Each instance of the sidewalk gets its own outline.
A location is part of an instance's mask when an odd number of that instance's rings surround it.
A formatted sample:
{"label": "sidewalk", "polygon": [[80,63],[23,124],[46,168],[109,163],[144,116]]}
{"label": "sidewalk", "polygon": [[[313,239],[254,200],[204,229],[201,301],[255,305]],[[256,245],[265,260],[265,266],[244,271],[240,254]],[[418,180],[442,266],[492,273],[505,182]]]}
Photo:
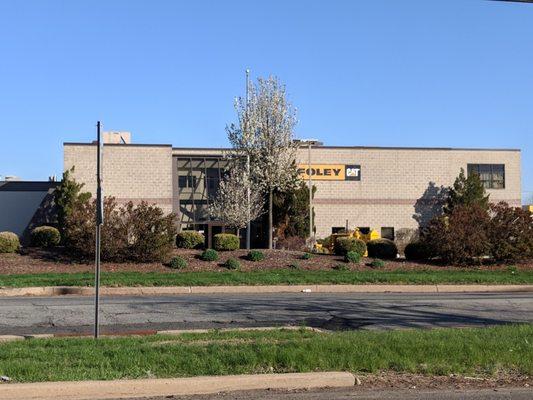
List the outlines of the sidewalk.
{"label": "sidewalk", "polygon": [[[299,285],[245,286],[182,286],[160,287],[101,287],[100,294],[106,296],[132,296],[155,295],[175,295],[240,293],[244,294],[257,293],[463,293],[468,292],[472,293],[489,292],[533,292],[533,285],[474,285],[468,284],[462,285],[458,284],[448,285],[441,284],[435,285],[395,285],[385,284],[381,285],[371,284],[362,284],[360,285]],[[27,287],[25,288],[0,288],[0,297],[35,296],[53,296],[70,295],[87,296],[94,295],[94,287]]]}
{"label": "sidewalk", "polygon": [[331,387],[350,387],[355,385],[355,378],[351,373],[343,372],[322,372],[318,373],[302,373],[214,376],[208,376],[184,378],[123,380],[104,381],[50,382],[19,384],[0,384],[0,400],[70,400],[115,399],[172,396],[183,395],[208,394],[233,391],[268,389],[289,390]]}

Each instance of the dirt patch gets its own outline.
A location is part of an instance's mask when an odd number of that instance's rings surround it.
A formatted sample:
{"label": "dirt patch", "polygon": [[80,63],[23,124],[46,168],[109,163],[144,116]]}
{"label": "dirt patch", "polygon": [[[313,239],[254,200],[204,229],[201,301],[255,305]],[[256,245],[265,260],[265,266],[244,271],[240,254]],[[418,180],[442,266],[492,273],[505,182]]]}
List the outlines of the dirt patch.
{"label": "dirt patch", "polygon": [[495,376],[486,377],[482,376],[464,376],[452,374],[447,376],[437,376],[414,374],[387,372],[376,374],[371,374],[363,375],[355,374],[361,381],[360,387],[366,389],[372,388],[379,389],[440,389],[444,388],[463,389],[493,388],[506,387],[529,387],[533,385],[533,378],[529,376],[520,374],[498,374]]}
{"label": "dirt patch", "polygon": [[[253,262],[246,259],[247,250],[239,250],[219,253],[220,257],[218,261],[210,262],[199,260],[200,250],[175,249],[173,253],[187,259],[188,267],[180,271],[226,271],[223,263],[229,258],[235,258],[239,260],[242,271],[272,270],[289,268],[292,264],[297,264],[298,268],[305,270],[329,270],[340,264],[344,264],[340,256],[315,254],[308,260],[302,258],[303,252],[297,251],[273,250],[262,250],[265,256],[265,260],[258,262]],[[0,274],[58,273],[93,272],[94,264],[92,260],[76,260],[66,254],[60,249],[47,250],[30,248],[26,248],[21,254],[0,254]],[[102,271],[109,272],[134,271],[139,272],[172,272],[172,270],[162,263],[125,263],[103,262]],[[392,261],[387,261],[381,271],[407,270],[412,271],[437,270],[447,269],[460,271],[466,269],[461,267],[454,267],[438,264],[411,262],[399,259]],[[488,264],[480,266],[465,268],[471,270],[507,270],[510,264]],[[519,264],[514,264],[518,270],[533,270],[533,261]],[[355,271],[372,269],[365,264],[369,261],[365,259],[361,264],[349,267]]]}

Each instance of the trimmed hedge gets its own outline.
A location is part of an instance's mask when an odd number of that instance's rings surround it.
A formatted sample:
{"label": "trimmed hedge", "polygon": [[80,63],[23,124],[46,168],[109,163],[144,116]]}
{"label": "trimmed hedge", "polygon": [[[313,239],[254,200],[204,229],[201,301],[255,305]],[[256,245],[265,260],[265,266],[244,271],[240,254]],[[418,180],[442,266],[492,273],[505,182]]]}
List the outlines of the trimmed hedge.
{"label": "trimmed hedge", "polygon": [[18,236],[12,232],[5,231],[0,233],[0,253],[16,253],[20,248],[20,242]]}
{"label": "trimmed hedge", "polygon": [[239,249],[240,243],[239,237],[233,234],[221,233],[214,235],[213,246],[215,250],[220,251],[230,251]]}
{"label": "trimmed hedge", "polygon": [[176,256],[172,258],[169,263],[169,267],[173,269],[182,269],[186,268],[188,264],[186,260],[183,258],[179,256]]}
{"label": "trimmed hedge", "polygon": [[348,252],[353,251],[357,253],[362,257],[366,253],[367,249],[365,242],[359,239],[352,237],[340,237],[335,240],[334,249],[336,255],[345,256]]}
{"label": "trimmed hedge", "polygon": [[236,270],[240,269],[240,264],[238,260],[234,258],[229,258],[224,264],[225,268],[232,270]]}
{"label": "trimmed hedge", "polygon": [[248,260],[255,262],[258,262],[264,260],[265,256],[264,257],[264,253],[259,250],[251,250],[248,254],[247,256]]}
{"label": "trimmed hedge", "polygon": [[404,252],[406,260],[427,260],[432,257],[431,250],[430,246],[425,243],[420,241],[415,241],[417,242],[412,242],[406,245]]}
{"label": "trimmed hedge", "polygon": [[350,263],[359,263],[361,259],[361,255],[357,252],[353,251],[348,251],[344,257],[344,261]]}
{"label": "trimmed hedge", "polygon": [[218,260],[219,256],[217,251],[213,249],[207,249],[200,255],[200,259],[204,261],[214,261]]}
{"label": "trimmed hedge", "polygon": [[382,238],[378,239],[372,240],[367,243],[368,256],[372,258],[387,259],[396,259],[398,251],[396,244],[391,240]]}
{"label": "trimmed hedge", "polygon": [[384,268],[386,264],[385,263],[383,260],[379,259],[376,259],[374,260],[368,264],[370,267],[375,268]]}
{"label": "trimmed hedge", "polygon": [[178,248],[191,249],[197,249],[203,247],[204,243],[205,243],[205,239],[204,235],[199,232],[190,230],[188,231],[182,231],[176,235],[176,245]]}
{"label": "trimmed hedge", "polygon": [[59,230],[54,227],[48,226],[41,226],[36,228],[31,231],[31,242],[33,246],[46,248],[47,247],[51,247],[59,245],[61,238]]}

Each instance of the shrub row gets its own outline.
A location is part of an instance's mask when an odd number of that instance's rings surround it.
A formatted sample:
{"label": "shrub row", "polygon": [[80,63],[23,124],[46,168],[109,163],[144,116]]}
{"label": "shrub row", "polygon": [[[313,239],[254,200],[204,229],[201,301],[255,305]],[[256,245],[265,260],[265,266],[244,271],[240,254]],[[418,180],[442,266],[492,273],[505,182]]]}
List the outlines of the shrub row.
{"label": "shrub row", "polygon": [[438,257],[444,261],[453,264],[467,264],[479,262],[485,257],[491,257],[497,261],[516,261],[533,258],[533,218],[529,212],[519,207],[509,207],[506,203],[502,202],[497,204],[490,205],[489,209],[476,205],[463,205],[457,206],[447,214],[434,218],[422,232],[421,243],[412,245],[408,251],[406,248],[406,256],[421,259],[432,257]]}
{"label": "shrub row", "polygon": [[[167,261],[174,245],[176,230],[174,220],[174,214],[165,215],[160,207],[143,202],[136,206],[131,202],[119,207],[113,197],[105,197],[104,202],[104,223],[102,227],[101,258],[106,261],[127,261],[146,262]],[[95,217],[96,205],[95,201],[77,201],[66,220],[65,233],[65,246],[73,254],[87,258],[93,257],[95,249]]]}
{"label": "shrub row", "polygon": [[359,239],[352,237],[340,237],[335,240],[334,248],[335,254],[346,257],[347,253],[354,253],[358,254],[360,258],[368,252],[368,256],[373,258],[388,259],[393,259],[397,257],[398,250],[396,244],[392,241],[388,239],[378,239],[372,240],[367,243]]}

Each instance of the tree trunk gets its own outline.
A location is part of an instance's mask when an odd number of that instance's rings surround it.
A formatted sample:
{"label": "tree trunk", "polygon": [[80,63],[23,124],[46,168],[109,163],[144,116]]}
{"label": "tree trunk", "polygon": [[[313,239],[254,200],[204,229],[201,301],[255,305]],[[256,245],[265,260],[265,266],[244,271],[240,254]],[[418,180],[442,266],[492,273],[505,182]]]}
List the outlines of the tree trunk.
{"label": "tree trunk", "polygon": [[273,242],[272,238],[273,230],[273,192],[271,188],[269,191],[269,206],[268,214],[269,212],[268,219],[268,248],[271,249],[273,248]]}
{"label": "tree trunk", "polygon": [[239,241],[239,250],[240,248],[240,228],[236,228],[236,236],[238,237]]}

